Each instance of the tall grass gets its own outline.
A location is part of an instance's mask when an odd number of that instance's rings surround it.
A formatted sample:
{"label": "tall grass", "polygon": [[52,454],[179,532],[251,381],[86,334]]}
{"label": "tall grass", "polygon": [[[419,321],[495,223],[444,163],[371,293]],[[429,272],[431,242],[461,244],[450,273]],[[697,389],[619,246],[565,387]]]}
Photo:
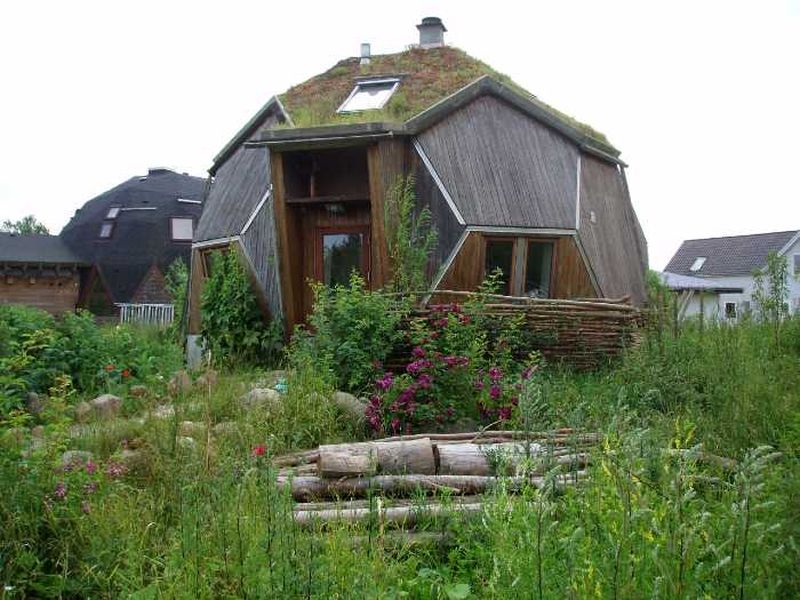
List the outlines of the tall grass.
{"label": "tall grass", "polygon": [[[786,598],[800,595],[796,571],[800,517],[798,340],[786,332],[777,346],[769,330],[755,324],[734,328],[688,329],[645,342],[615,367],[592,375],[545,369],[539,376],[535,408],[528,417],[531,427],[574,425],[603,432],[586,485],[564,492],[530,489],[517,496],[496,490],[477,519],[455,516],[425,523],[423,528],[448,534],[446,545],[396,546],[387,543],[377,519],[366,525],[300,529],[291,521],[291,499],[275,483],[275,472],[266,458],[251,455],[255,444],[265,444],[270,454],[358,436],[327,399],[332,389],[329,376],[315,371],[313,363],[295,364],[282,406],[244,411],[237,400],[259,374],[238,372],[222,376],[217,386],[178,398],[174,418],[124,422],[91,430],[77,441],[66,438],[66,424],[50,426],[50,441],[26,456],[12,443],[1,450],[0,575],[6,597],[265,598]],[[106,477],[102,470],[119,455],[122,441],[136,440],[143,463],[121,478]],[[101,468],[97,474],[56,469],[61,451],[68,447],[93,451]],[[192,444],[175,443],[180,421],[203,421],[209,429],[222,420],[234,425],[224,436],[201,436]],[[699,462],[692,453],[670,454],[667,449],[698,447],[738,459],[733,473]],[[99,482],[96,493],[85,495],[82,487],[90,480]],[[53,494],[59,483],[66,483],[66,497],[60,500]],[[353,535],[366,536],[370,543],[354,543]]]}

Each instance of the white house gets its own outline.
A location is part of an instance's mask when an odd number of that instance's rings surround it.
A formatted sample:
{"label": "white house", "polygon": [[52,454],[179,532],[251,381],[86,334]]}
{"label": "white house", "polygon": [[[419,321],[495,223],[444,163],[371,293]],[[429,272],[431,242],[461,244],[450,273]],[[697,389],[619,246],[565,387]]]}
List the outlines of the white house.
{"label": "white house", "polygon": [[716,319],[736,319],[751,308],[754,278],[754,272],[765,269],[770,251],[787,258],[788,268],[789,305],[792,312],[800,311],[800,230],[781,232],[689,240],[684,241],[665,269],[662,277],[668,286],[679,293],[679,309],[682,317],[698,316],[702,313],[705,318]]}

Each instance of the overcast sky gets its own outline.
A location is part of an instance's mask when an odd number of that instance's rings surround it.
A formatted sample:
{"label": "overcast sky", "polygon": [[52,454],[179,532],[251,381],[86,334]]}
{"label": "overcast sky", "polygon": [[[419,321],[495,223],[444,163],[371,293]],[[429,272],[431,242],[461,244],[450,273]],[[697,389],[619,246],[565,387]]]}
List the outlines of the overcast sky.
{"label": "overcast sky", "polygon": [[397,52],[417,40],[416,25],[423,16],[440,16],[448,29],[445,40],[505,73],[546,102],[604,132],[629,164],[628,175],[633,203],[648,239],[651,267],[662,269],[683,239],[800,228],[800,0],[655,2],[549,1],[472,3],[464,1],[336,2],[148,1],[25,1],[4,4],[0,26],[0,221],[33,213],[56,233],[85,201],[152,166],[164,166],[204,177],[213,157],[269,97],[332,66],[339,59],[358,54],[360,42],[371,42],[373,54]]}

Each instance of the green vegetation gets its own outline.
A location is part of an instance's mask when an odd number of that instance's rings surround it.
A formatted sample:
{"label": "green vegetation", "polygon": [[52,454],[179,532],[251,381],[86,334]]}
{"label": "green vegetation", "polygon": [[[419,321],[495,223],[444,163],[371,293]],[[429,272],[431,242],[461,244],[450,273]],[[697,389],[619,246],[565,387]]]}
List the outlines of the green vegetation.
{"label": "green vegetation", "polygon": [[[358,58],[349,58],[341,61],[327,71],[291,88],[280,96],[281,103],[291,116],[294,126],[300,128],[364,122],[390,122],[401,123],[413,117],[483,76],[487,75],[504,84],[576,130],[608,147],[610,151],[614,151],[604,134],[543,102],[531,94],[508,77],[457,48],[446,46],[441,48],[425,49],[414,48],[394,54],[373,56],[369,64],[361,65]],[[353,88],[355,78],[371,76],[402,76],[401,86],[382,109],[343,114],[335,112]]]}
{"label": "green vegetation", "polygon": [[5,232],[23,235],[42,234],[46,235],[50,232],[47,227],[36,219],[33,215],[28,215],[17,221],[5,220],[0,227],[0,231]]}
{"label": "green vegetation", "polygon": [[[502,486],[489,495],[478,518],[454,514],[420,521],[420,530],[445,534],[444,544],[397,545],[376,518],[366,525],[336,525],[302,530],[291,521],[291,498],[277,484],[272,455],[367,436],[328,399],[343,384],[369,389],[369,377],[385,377],[383,369],[366,369],[394,340],[396,312],[355,278],[350,287],[319,292],[315,326],[319,340],[298,333],[287,353],[285,373],[267,373],[229,361],[230,370],[218,376],[206,371],[194,384],[166,395],[156,374],[170,375],[163,362],[153,370],[135,416],[75,425],[68,408],[93,390],[69,383],[101,372],[112,354],[71,347],[70,366],[46,378],[46,410],[36,418],[45,428],[34,433],[32,416],[20,409],[2,414],[0,579],[6,597],[357,598],[791,598],[800,595],[798,536],[800,532],[800,319],[786,319],[778,339],[771,324],[753,320],[738,326],[655,326],[619,363],[599,372],[580,374],[518,359],[513,323],[479,323],[480,311],[451,306],[438,308],[427,322],[414,324],[408,342],[434,364],[396,377],[419,385],[422,373],[446,379],[447,404],[486,398],[493,383],[517,390],[504,371],[520,374],[520,398],[506,419],[507,427],[541,430],[567,426],[603,434],[585,483],[562,493],[548,487],[511,495]],[[51,348],[63,348],[66,326],[38,312],[15,310],[3,313],[0,355],[42,365]],[[93,337],[129,336],[129,357],[176,351],[176,347],[123,328],[91,330],[80,315],[70,327],[94,349]],[[251,387],[284,379],[287,387],[279,402],[248,406],[240,399]],[[446,357],[485,361],[481,391],[473,371],[457,359],[445,374]],[[700,460],[700,450],[737,460],[733,468]],[[93,452],[89,460],[64,460],[64,450]],[[40,330],[55,332],[34,343]],[[483,332],[499,328],[501,335],[489,337]],[[154,410],[169,402],[172,413]]]}
{"label": "green vegetation", "polygon": [[278,321],[265,322],[246,270],[241,263],[242,257],[238,251],[216,251],[209,258],[211,272],[204,286],[201,304],[202,334],[212,361],[218,364],[269,364],[275,361],[282,345],[283,327]]}

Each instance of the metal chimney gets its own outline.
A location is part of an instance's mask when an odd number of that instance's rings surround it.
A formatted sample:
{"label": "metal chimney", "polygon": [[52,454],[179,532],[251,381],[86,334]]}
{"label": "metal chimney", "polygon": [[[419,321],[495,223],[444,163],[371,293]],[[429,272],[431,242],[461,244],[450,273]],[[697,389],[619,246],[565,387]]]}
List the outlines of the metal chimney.
{"label": "metal chimney", "polygon": [[435,48],[444,46],[444,32],[447,31],[441,19],[437,17],[425,17],[417,27],[420,36],[419,41],[419,46],[424,49],[431,48]]}
{"label": "metal chimney", "polygon": [[360,64],[365,65],[370,63],[371,55],[371,48],[370,43],[362,43],[361,46]]}

